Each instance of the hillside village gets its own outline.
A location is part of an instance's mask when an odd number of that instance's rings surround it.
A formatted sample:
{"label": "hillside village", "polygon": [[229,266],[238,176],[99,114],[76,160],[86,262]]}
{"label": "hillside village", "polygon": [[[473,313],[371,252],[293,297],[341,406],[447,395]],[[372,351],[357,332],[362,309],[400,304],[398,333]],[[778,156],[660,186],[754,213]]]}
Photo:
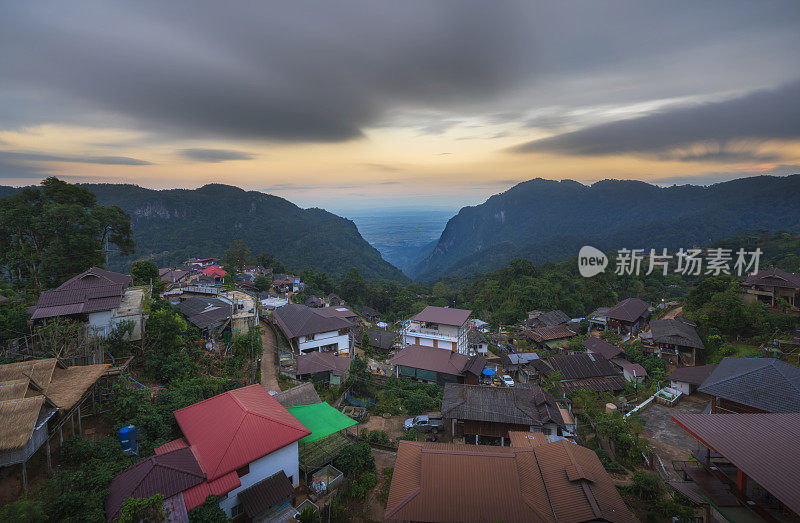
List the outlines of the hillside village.
{"label": "hillside village", "polygon": [[[132,252],[131,230],[124,212],[98,204],[87,190],[52,178],[1,203],[16,214],[0,216],[8,238],[0,305],[0,519],[18,521],[394,521],[738,521],[747,520],[790,521],[800,514],[796,485],[800,458],[793,445],[800,419],[800,274],[787,269],[797,266],[800,235],[763,233],[728,241],[763,246],[763,267],[738,277],[727,273],[682,276],[657,273],[648,278],[619,271],[584,279],[577,275],[574,260],[538,266],[520,258],[501,270],[467,279],[405,284],[364,279],[354,267],[337,280],[317,269],[288,267],[269,253],[253,254],[242,240],[234,239],[222,256],[193,257],[163,268],[146,258],[135,261],[126,274],[108,269],[101,233],[111,228],[90,216],[113,216],[114,246]],[[83,212],[89,217],[70,225],[85,246],[63,251],[58,234],[26,211],[30,201],[45,201],[46,212]],[[17,245],[42,237],[41,254]],[[759,445],[741,445],[758,434]]]}
{"label": "hillside village", "polygon": [[[684,300],[652,303],[633,296],[604,304],[583,317],[572,317],[561,310],[531,310],[517,323],[499,325],[466,308],[421,304],[416,313],[397,319],[359,301],[319,292],[320,283],[254,263],[241,245],[233,244],[225,259],[192,258],[173,268],[138,261],[127,275],[92,266],[42,294],[26,309],[28,333],[5,338],[0,367],[3,519],[47,519],[204,521],[229,519],[258,521],[369,520],[440,521],[525,521],[748,520],[789,521],[800,516],[797,488],[800,455],[792,444],[800,421],[800,337],[797,330],[800,275],[775,268],[763,269],[737,282],[736,301],[782,320],[785,326],[757,346],[725,344],[718,328],[712,331],[683,315],[699,291],[691,291]],[[708,278],[694,289],[720,284]],[[741,446],[758,433],[759,444]],[[345,280],[338,291],[352,297]]]}

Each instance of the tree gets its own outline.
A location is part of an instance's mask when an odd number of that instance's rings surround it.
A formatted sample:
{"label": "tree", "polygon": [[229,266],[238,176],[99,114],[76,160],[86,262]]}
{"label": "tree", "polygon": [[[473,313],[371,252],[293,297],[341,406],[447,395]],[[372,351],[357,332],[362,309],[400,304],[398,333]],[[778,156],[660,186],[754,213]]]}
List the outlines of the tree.
{"label": "tree", "polygon": [[366,283],[361,275],[355,267],[351,267],[343,279],[340,286],[340,294],[343,299],[348,302],[358,304],[362,304],[366,293]]}
{"label": "tree", "polygon": [[196,507],[188,512],[188,518],[190,523],[226,523],[228,520],[224,512],[219,506],[220,497],[214,496],[208,496],[202,505]]}
{"label": "tree", "polygon": [[272,287],[272,281],[268,278],[264,276],[260,275],[254,279],[254,285],[258,291],[262,292],[267,291]]}
{"label": "tree", "polygon": [[164,495],[159,493],[147,498],[126,498],[121,506],[119,523],[160,523],[166,521],[166,514],[164,510]]}
{"label": "tree", "polygon": [[25,300],[14,293],[4,290],[0,290],[0,294],[6,297],[7,301],[0,303],[0,347],[7,340],[17,338],[25,335],[28,331],[27,320],[29,316],[27,312],[27,304]]}
{"label": "tree", "polygon": [[106,241],[117,246],[122,255],[133,254],[134,248],[130,216],[118,207],[98,205],[95,195],[84,188],[64,182],[54,177],[50,177],[41,182],[41,188],[29,187],[18,193],[0,200],[0,266],[5,266],[16,284],[28,286],[36,295],[43,289],[53,287],[93,266],[104,265],[103,247]]}
{"label": "tree", "polygon": [[238,270],[241,270],[247,262],[251,255],[250,250],[244,241],[240,240],[234,240],[223,255],[223,261],[224,265],[228,265],[234,267]]}
{"label": "tree", "polygon": [[143,285],[158,284],[160,281],[159,270],[157,265],[151,261],[145,260],[138,260],[132,264],[130,272],[134,285]]}

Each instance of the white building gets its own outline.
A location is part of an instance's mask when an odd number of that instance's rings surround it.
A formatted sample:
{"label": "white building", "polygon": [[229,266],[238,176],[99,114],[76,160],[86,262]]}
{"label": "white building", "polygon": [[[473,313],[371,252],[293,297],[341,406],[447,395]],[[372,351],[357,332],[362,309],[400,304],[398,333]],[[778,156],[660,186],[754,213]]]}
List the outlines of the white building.
{"label": "white building", "polygon": [[323,309],[316,309],[297,304],[289,304],[273,311],[273,317],[275,322],[292,346],[295,352],[301,353],[314,351],[337,352],[349,352],[351,345],[350,331],[356,325],[345,318],[331,314],[329,310]]}
{"label": "white building", "polygon": [[403,345],[418,345],[437,348],[442,348],[458,352],[462,354],[468,354],[468,331],[473,327],[468,321],[472,312],[471,310],[427,306],[423,311],[413,317],[404,324],[401,336]]}

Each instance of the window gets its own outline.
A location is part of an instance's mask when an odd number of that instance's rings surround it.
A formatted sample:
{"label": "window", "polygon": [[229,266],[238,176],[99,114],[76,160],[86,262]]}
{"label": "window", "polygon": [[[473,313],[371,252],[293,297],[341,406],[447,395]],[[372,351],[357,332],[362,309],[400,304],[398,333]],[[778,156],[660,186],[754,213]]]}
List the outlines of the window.
{"label": "window", "polygon": [[249,464],[247,464],[242,467],[236,470],[238,477],[242,477],[248,474],[249,474]]}
{"label": "window", "polygon": [[231,514],[232,518],[237,516],[243,513],[243,507],[241,503],[240,503],[236,505],[231,509]]}
{"label": "window", "polygon": [[315,338],[315,334],[311,334],[306,336],[306,341],[313,341]]}

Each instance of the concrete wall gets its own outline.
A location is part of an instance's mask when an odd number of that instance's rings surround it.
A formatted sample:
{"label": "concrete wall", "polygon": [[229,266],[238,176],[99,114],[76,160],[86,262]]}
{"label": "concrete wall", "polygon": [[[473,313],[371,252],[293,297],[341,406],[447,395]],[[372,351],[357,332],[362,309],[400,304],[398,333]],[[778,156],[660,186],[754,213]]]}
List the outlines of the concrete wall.
{"label": "concrete wall", "polygon": [[683,382],[675,381],[670,381],[670,387],[675,389],[687,395],[691,394],[691,385],[687,383]]}
{"label": "concrete wall", "polygon": [[231,510],[240,503],[238,499],[238,493],[282,470],[290,480],[295,487],[300,483],[298,448],[298,442],[295,442],[251,463],[249,473],[240,477],[241,486],[228,494],[226,498],[220,501],[220,507],[230,519],[232,516]]}
{"label": "concrete wall", "polygon": [[339,347],[336,349],[342,351],[350,348],[349,335],[345,334],[340,335],[338,331],[332,331],[328,332],[315,334],[313,341],[306,336],[301,336],[299,339],[299,346],[300,352],[306,352],[314,350],[324,346],[335,344]]}

